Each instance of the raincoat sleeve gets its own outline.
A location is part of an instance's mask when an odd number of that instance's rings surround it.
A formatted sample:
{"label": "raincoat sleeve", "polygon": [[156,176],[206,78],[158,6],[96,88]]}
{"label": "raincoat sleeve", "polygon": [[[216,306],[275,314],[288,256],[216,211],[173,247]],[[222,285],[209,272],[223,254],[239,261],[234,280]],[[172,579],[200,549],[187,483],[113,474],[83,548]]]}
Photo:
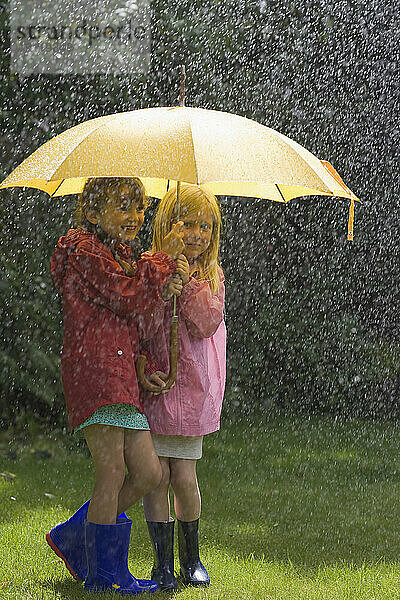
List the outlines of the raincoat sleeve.
{"label": "raincoat sleeve", "polygon": [[[144,342],[156,336],[156,333],[163,324],[166,309],[171,305],[170,301],[164,301],[161,297],[153,304],[151,311],[147,312],[145,316],[140,316],[137,321],[137,325],[140,339]],[[142,254],[142,258],[150,258],[154,255],[150,252],[146,252]]]}
{"label": "raincoat sleeve", "polygon": [[163,252],[157,252],[150,256],[143,257],[136,263],[137,270],[134,276],[127,276],[122,268],[114,258],[100,253],[94,252],[82,243],[68,259],[69,267],[79,274],[79,280],[83,288],[82,292],[95,303],[106,307],[120,316],[147,314],[160,299],[162,290],[169,278],[176,270],[175,262]]}
{"label": "raincoat sleeve", "polygon": [[200,338],[205,338],[210,337],[215,333],[223,319],[225,290],[223,274],[220,274],[221,278],[221,283],[220,288],[217,294],[212,295],[209,285],[206,281],[198,281],[191,277],[189,281],[183,288],[182,293],[179,298],[180,314],[186,320],[188,329],[193,336]]}
{"label": "raincoat sleeve", "polygon": [[160,297],[156,303],[155,301],[150,311],[148,311],[145,316],[140,316],[137,320],[137,324],[140,340],[145,342],[156,336],[158,331],[163,325],[166,308],[170,307],[171,303],[168,301],[166,302]]}

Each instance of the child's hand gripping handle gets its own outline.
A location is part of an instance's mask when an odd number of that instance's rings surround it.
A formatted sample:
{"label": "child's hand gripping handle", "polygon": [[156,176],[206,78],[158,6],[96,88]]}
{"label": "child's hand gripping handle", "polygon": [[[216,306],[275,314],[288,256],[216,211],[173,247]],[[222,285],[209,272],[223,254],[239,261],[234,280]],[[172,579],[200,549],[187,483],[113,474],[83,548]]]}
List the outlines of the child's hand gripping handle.
{"label": "child's hand gripping handle", "polygon": [[144,389],[156,394],[167,391],[174,385],[177,373],[178,355],[178,316],[174,315],[171,320],[170,331],[170,348],[169,357],[170,369],[169,374],[165,382],[165,386],[163,387],[157,385],[148,380],[145,374],[146,356],[140,354],[136,361],[136,368],[138,380]]}
{"label": "child's hand gripping handle", "polygon": [[148,391],[153,393],[158,394],[164,389],[148,380],[145,374],[145,368],[147,360],[145,355],[142,354],[137,357],[136,364],[136,369],[138,381],[143,388]]}

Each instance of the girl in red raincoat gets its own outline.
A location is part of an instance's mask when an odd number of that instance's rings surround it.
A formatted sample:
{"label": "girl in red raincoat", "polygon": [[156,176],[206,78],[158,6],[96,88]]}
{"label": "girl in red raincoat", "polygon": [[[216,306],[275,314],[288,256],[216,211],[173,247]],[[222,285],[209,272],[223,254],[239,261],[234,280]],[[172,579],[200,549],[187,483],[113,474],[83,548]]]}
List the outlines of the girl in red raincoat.
{"label": "girl in red raincoat", "polygon": [[[206,586],[210,583],[209,574],[199,558],[198,526],[201,509],[201,502],[196,473],[196,461],[202,456],[202,437],[219,429],[225,382],[225,370],[226,332],[224,320],[224,277],[218,261],[221,218],[218,203],[214,196],[198,186],[182,183],[180,197],[180,217],[184,223],[184,253],[189,263],[190,275],[183,275],[183,288],[177,304],[179,319],[179,358],[176,385],[165,394],[154,396],[143,392],[143,406],[151,428],[155,448],[160,458],[163,474],[160,486],[144,497],[144,507],[149,531],[154,547],[155,563],[151,574],[162,589],[173,590],[178,586],[174,573],[173,541],[174,537],[174,520],[170,517],[169,488],[173,488],[179,540],[179,557],[182,579],[187,585]],[[161,379],[169,369],[169,335],[171,315],[171,303],[158,306],[162,313],[158,319],[159,327],[145,346],[159,362]],[[176,220],[176,190],[171,189],[160,202],[154,224],[153,251],[160,249],[164,237],[170,230]]]}
{"label": "girl in red raincoat", "polygon": [[96,178],[88,180],[80,197],[77,214],[81,226],[60,238],[51,260],[51,275],[63,302],[64,340],[61,365],[63,385],[70,427],[74,431],[83,430],[95,466],[95,484],[92,497],[67,521],[53,528],[46,536],[47,541],[77,580],[85,580],[85,589],[92,591],[115,590],[122,594],[134,594],[157,591],[158,587],[154,581],[137,580],[128,572],[127,561],[131,522],[122,512],[159,484],[161,471],[139,396],[135,365],[139,345],[138,330],[150,331],[152,323],[152,314],[172,292],[179,295],[182,287],[181,277],[187,270],[179,256],[183,249],[182,223],[178,223],[164,240],[160,251],[133,261],[132,244],[143,222],[147,200],[141,180],[129,178]]}

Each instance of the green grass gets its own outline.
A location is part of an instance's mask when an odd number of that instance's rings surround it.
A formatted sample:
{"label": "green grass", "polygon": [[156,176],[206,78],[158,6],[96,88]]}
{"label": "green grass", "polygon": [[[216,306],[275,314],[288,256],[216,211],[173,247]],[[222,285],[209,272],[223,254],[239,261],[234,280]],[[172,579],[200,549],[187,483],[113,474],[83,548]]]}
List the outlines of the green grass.
{"label": "green grass", "polygon": [[[395,424],[354,421],[341,424],[330,419],[266,419],[252,422],[237,418],[232,424],[224,423],[222,431],[205,439],[203,458],[198,468],[203,500],[201,527],[201,554],[213,580],[209,590],[183,589],[175,593],[179,599],[354,600],[400,599],[400,432]],[[0,440],[0,471],[15,473],[15,478],[0,477],[0,594],[2,598],[24,600],[82,599],[87,597],[81,586],[74,581],[46,544],[43,535],[56,523],[67,518],[91,494],[92,468],[85,452],[62,436],[48,440],[40,435],[23,440],[4,435]],[[142,577],[149,575],[152,557],[141,505],[128,512],[134,521],[130,554],[130,571]],[[114,597],[108,594],[99,594],[100,599]]]}

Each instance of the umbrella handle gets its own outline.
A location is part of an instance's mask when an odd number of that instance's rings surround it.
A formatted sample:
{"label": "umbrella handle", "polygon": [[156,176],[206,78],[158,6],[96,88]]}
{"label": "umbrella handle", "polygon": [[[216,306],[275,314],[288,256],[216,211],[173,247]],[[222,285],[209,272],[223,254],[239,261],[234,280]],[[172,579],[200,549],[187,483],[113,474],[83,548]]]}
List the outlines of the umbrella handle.
{"label": "umbrella handle", "polygon": [[165,387],[162,388],[148,380],[145,374],[146,356],[142,355],[139,355],[136,361],[136,367],[138,379],[143,388],[150,392],[157,393],[168,390],[172,387],[176,380],[178,359],[178,316],[174,316],[171,318],[170,333],[170,351],[169,355],[170,359],[170,370],[167,378]]}
{"label": "umbrella handle", "polygon": [[178,355],[178,316],[174,315],[171,319],[170,330],[170,348],[169,359],[170,369],[164,390],[169,389],[174,385],[176,378],[177,373]]}
{"label": "umbrella handle", "polygon": [[144,389],[150,392],[156,393],[160,393],[164,389],[153,383],[148,380],[145,374],[145,368],[147,360],[145,355],[139,355],[136,361],[136,367],[137,377],[139,382]]}
{"label": "umbrella handle", "polygon": [[[147,379],[145,373],[146,357],[143,355],[139,355],[136,365],[138,380],[144,389],[157,394],[161,392],[171,389],[175,382],[177,373],[178,353],[178,317],[176,313],[177,309],[176,304],[176,294],[173,297],[173,314],[171,318],[170,331],[170,348],[169,359],[170,370],[167,378],[165,382],[165,386],[162,388],[151,382]],[[184,92],[185,68],[182,66],[181,79],[181,105],[184,106]],[[179,204],[180,188],[181,182],[177,181],[176,200],[176,205],[178,220],[180,216],[180,202]]]}

